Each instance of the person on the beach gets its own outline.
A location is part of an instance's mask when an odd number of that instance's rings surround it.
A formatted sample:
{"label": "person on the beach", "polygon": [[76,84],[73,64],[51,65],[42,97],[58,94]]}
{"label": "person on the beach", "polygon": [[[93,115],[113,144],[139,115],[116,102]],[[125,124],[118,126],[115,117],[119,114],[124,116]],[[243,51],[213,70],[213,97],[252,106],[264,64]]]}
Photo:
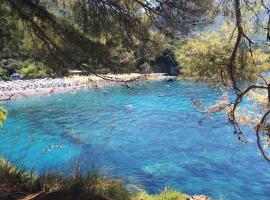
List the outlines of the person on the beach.
{"label": "person on the beach", "polygon": [[55,88],[53,88],[50,90],[50,94],[54,94],[55,90]]}
{"label": "person on the beach", "polygon": [[6,101],[11,100],[12,97],[16,95],[13,93],[10,94],[10,96],[9,94],[7,99],[3,99],[0,101]]}

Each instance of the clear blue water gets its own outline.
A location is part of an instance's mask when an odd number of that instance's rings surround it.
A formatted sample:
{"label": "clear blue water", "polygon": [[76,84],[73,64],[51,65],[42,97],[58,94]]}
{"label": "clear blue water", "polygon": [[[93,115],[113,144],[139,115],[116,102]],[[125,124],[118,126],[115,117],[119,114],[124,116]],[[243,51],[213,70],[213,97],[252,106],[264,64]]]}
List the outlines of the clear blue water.
{"label": "clear blue water", "polygon": [[[191,99],[196,98],[208,104],[213,103],[221,93],[205,86],[190,82],[167,82],[163,81],[133,86],[129,89],[122,87],[108,88],[97,91],[82,91],[75,94],[59,94],[48,97],[27,99],[11,102],[5,105],[9,112],[9,117],[0,131],[0,153],[5,155],[11,162],[16,163],[21,162],[26,169],[34,169],[39,173],[50,170],[64,173],[68,173],[78,160],[87,167],[94,161],[98,167],[109,167],[112,175],[127,179],[130,183],[135,183],[151,193],[155,193],[167,187],[174,188],[190,194],[204,194],[209,195],[215,199],[235,200],[246,199],[258,199],[263,200],[270,199],[270,166],[259,154],[255,142],[250,141],[247,145],[239,142],[232,132],[232,128],[227,122],[225,116],[221,113],[211,117],[206,117],[192,106]],[[47,146],[62,144],[64,148],[51,148],[50,152],[43,151]],[[246,132],[251,132],[250,128],[246,128]]]}

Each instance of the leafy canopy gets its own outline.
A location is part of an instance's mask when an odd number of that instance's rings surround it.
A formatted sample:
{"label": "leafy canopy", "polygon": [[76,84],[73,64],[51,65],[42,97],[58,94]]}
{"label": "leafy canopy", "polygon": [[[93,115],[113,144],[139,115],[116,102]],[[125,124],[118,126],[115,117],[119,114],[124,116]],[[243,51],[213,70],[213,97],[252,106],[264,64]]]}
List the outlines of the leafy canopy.
{"label": "leafy canopy", "polygon": [[[130,71],[123,69],[125,63],[127,68],[131,64],[131,70],[146,62],[158,56],[159,51],[162,50],[162,40],[157,41],[157,36],[161,37],[178,34],[185,34],[194,29],[195,25],[201,25],[210,22],[213,8],[213,0],[204,0],[200,1],[194,0],[189,1],[183,0],[171,1],[119,0],[102,0],[96,1],[76,0],[72,1],[66,0],[4,0],[0,7],[1,26],[0,37],[4,40],[0,56],[0,60],[7,57],[10,58],[18,57],[21,59],[32,59],[36,61],[41,62],[53,69],[56,74],[62,74],[66,72],[68,68],[72,68],[80,66],[84,62],[93,70],[108,68],[113,71]],[[124,60],[125,55],[130,58]]]}
{"label": "leafy canopy", "polygon": [[[236,39],[231,39],[229,34],[226,34],[229,32],[217,32],[209,31],[202,34],[197,38],[190,39],[182,42],[178,42],[174,51],[176,56],[176,59],[182,68],[182,72],[185,77],[190,77],[196,80],[213,80],[220,83],[228,84],[229,78],[230,78],[227,69],[234,43],[232,42]],[[261,50],[257,49],[253,50],[252,54],[249,52],[248,47],[243,44],[237,54],[234,74],[239,83],[256,82],[261,73],[270,69],[270,66],[268,60],[269,56]]]}

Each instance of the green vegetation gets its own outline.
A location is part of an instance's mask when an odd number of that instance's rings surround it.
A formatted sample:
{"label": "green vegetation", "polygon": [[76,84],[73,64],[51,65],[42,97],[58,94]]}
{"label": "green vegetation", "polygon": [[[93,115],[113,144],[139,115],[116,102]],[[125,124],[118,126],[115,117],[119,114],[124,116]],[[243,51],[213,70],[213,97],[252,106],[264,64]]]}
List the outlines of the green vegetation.
{"label": "green vegetation", "polygon": [[26,194],[34,193],[42,191],[49,192],[67,193],[76,194],[86,194],[91,197],[95,197],[99,196],[102,197],[106,197],[119,200],[186,200],[186,195],[180,193],[173,190],[167,190],[157,195],[150,195],[145,192],[137,192],[129,191],[121,180],[112,179],[106,176],[102,173],[98,171],[90,168],[86,174],[82,174],[81,169],[76,169],[73,175],[68,177],[61,176],[54,174],[45,174],[41,176],[38,176],[32,173],[28,173],[18,168],[13,166],[7,162],[2,158],[0,158],[0,185],[5,183],[5,186],[10,188],[14,192],[18,191],[28,193]]}
{"label": "green vegetation", "polygon": [[143,200],[186,200],[187,198],[187,196],[186,195],[173,190],[166,190],[166,191],[159,193],[161,194],[155,195],[150,195],[144,192],[140,193],[136,198],[136,199]]}
{"label": "green vegetation", "polygon": [[[227,66],[229,62],[234,43],[230,41],[230,36],[226,31],[222,32],[206,32],[202,34],[197,38],[187,40],[182,42],[178,42],[174,50],[176,57],[177,62],[181,65],[182,73],[184,77],[191,78],[197,80],[214,80],[217,82],[227,82],[229,78],[229,74]],[[246,46],[242,46],[239,52],[237,57],[235,70],[234,72],[239,82],[255,82],[258,78],[262,72],[268,71],[270,69],[270,65],[268,61],[269,55],[265,53],[259,49],[253,50],[252,56]]]}
{"label": "green vegetation", "polygon": [[33,191],[34,189],[37,178],[37,176],[35,176],[31,173],[29,174],[9,164],[5,159],[1,157],[0,160],[0,184],[6,184],[12,188],[15,188],[19,190],[28,191]]}
{"label": "green vegetation", "polygon": [[7,113],[8,114],[6,110],[2,108],[0,108],[0,126],[2,126],[4,121],[5,121],[7,117]]}
{"label": "green vegetation", "polygon": [[[22,72],[26,75],[25,78],[40,77],[54,75],[60,76],[66,74],[70,68],[81,68],[84,64],[83,70],[90,72],[107,73],[117,73],[141,71],[145,65],[152,65],[157,58],[161,56],[167,40],[177,31],[183,33],[187,33],[193,29],[194,25],[188,22],[188,20],[195,20],[200,22],[199,17],[204,16],[204,23],[207,24],[212,16],[213,4],[213,0],[207,0],[191,2],[184,1],[174,2],[158,2],[151,4],[144,1],[137,1],[123,0],[112,1],[102,0],[100,4],[94,1],[68,0],[27,1],[21,0],[4,0],[0,6],[0,77],[5,80],[8,80],[10,75],[15,72]],[[28,66],[36,65],[36,63],[42,63],[44,72],[37,74],[33,68]],[[177,20],[173,17],[177,12],[186,14],[185,19],[179,18]],[[32,61],[25,66],[18,63],[27,61]],[[52,69],[54,73],[44,73],[48,68]],[[10,64],[14,62],[20,65],[15,67]],[[153,30],[154,27],[158,28]]]}
{"label": "green vegetation", "polygon": [[38,78],[42,78],[47,77],[52,75],[52,74],[51,70],[45,68],[45,66],[41,63],[32,63],[26,67],[22,68],[19,70],[19,74],[21,74],[23,78],[29,79]]}
{"label": "green vegetation", "polygon": [[0,77],[4,80],[10,80],[10,75],[11,75],[15,73],[19,73],[23,77],[21,78],[27,79],[40,78],[49,77],[53,76],[52,70],[44,65],[44,64],[40,62],[36,62],[30,59],[24,60],[6,59],[8,60],[2,60],[2,62],[0,62]]}
{"label": "green vegetation", "polygon": [[101,173],[95,170],[89,170],[87,174],[82,174],[78,169],[71,177],[65,177],[53,174],[47,174],[40,176],[35,175],[32,173],[28,173],[20,169],[15,167],[8,163],[2,158],[0,158],[0,184],[4,184],[9,187],[16,191],[23,191],[27,193],[33,193],[43,191],[49,192],[50,191],[68,192],[75,193],[86,193],[93,196],[104,196],[116,199],[123,200],[129,199],[131,195],[120,180],[114,180],[109,178],[105,176]]}

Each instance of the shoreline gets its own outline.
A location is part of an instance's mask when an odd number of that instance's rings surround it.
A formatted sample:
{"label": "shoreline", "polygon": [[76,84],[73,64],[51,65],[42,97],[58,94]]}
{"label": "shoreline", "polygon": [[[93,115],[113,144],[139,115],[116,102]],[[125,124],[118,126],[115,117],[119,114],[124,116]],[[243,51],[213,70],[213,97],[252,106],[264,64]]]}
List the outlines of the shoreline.
{"label": "shoreline", "polygon": [[112,74],[101,76],[103,75],[77,76],[73,76],[53,79],[49,78],[41,79],[26,80],[4,81],[0,81],[0,102],[4,103],[5,102],[25,98],[39,97],[68,92],[76,92],[84,89],[101,88],[109,86],[126,85],[133,83],[137,83],[149,81],[158,81],[172,79],[176,78],[173,76],[168,76],[165,74],[159,73],[143,74],[134,73],[130,74],[120,74],[112,75]]}

